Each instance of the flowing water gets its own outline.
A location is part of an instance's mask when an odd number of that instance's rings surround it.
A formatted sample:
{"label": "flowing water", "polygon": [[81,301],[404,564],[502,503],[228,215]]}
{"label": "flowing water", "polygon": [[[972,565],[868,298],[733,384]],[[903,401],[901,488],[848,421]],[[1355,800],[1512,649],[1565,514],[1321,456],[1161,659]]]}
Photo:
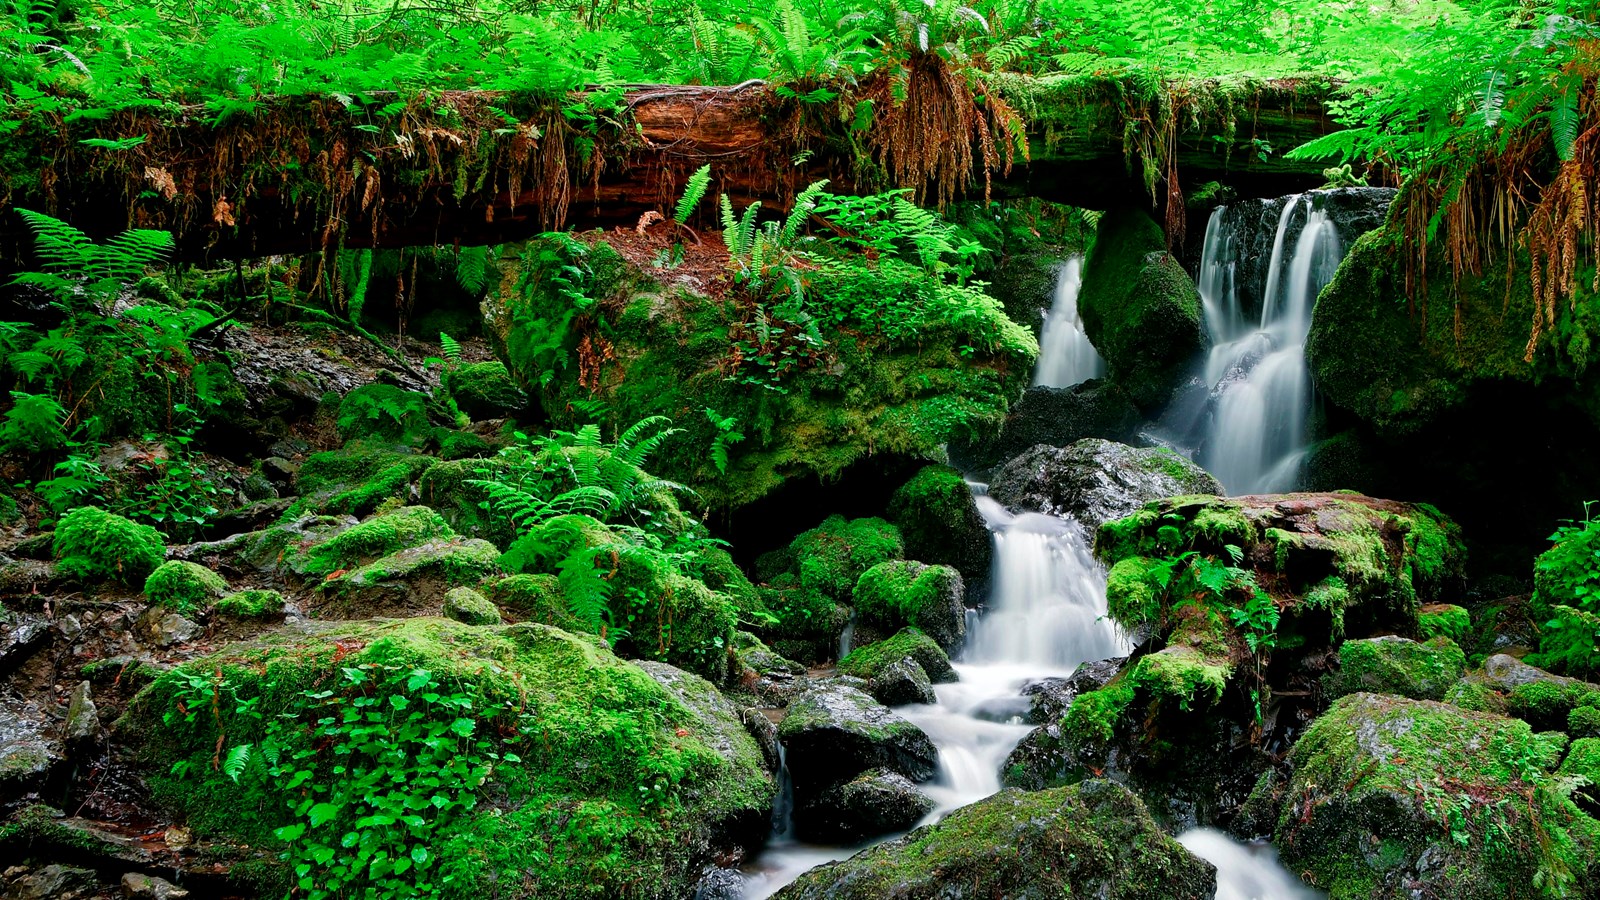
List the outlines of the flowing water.
{"label": "flowing water", "polygon": [[1219,207],[1208,220],[1198,285],[1212,347],[1204,371],[1213,406],[1200,460],[1231,494],[1262,493],[1295,489],[1300,463],[1308,444],[1307,415],[1312,403],[1311,383],[1304,350],[1316,296],[1331,279],[1344,253],[1338,229],[1320,205],[1317,193],[1289,197],[1279,213],[1257,319],[1252,322],[1243,307],[1242,293],[1257,286],[1241,284],[1239,265],[1243,243],[1240,231],[1252,217],[1230,215],[1229,207]]}
{"label": "flowing water", "polygon": [[[1105,572],[1092,555],[1082,528],[1071,520],[1033,513],[1012,514],[987,495],[985,485],[973,484],[976,503],[994,538],[994,559],[987,610],[969,616],[968,636],[955,666],[960,681],[936,686],[937,704],[898,707],[897,712],[923,729],[938,749],[938,774],[922,788],[937,804],[925,823],[998,792],[1003,761],[1032,728],[1026,721],[1031,702],[1021,691],[1029,682],[1070,675],[1081,663],[1128,655],[1132,645],[1106,614]],[[1198,829],[1181,836],[1187,847],[1219,868],[1219,900],[1295,900],[1312,895],[1278,865],[1270,849],[1253,849],[1212,830]],[[1082,335],[1076,304],[1082,262],[1076,258],[1062,265],[1035,384],[1066,385],[1094,375],[1102,363]],[[746,877],[745,900],[765,899],[811,867],[853,855],[862,847],[827,847],[795,841],[787,815],[793,801],[784,770],[773,826],[773,839]],[[1294,285],[1312,285],[1311,269],[1329,250],[1337,261],[1337,234],[1328,245],[1322,224],[1307,223],[1311,248],[1303,263],[1298,243],[1287,273],[1277,279],[1285,285],[1282,307],[1263,314],[1262,332],[1268,332],[1261,362],[1274,353],[1302,355],[1303,329],[1293,343],[1295,303],[1309,304]],[[1239,319],[1237,341],[1247,338],[1225,250],[1212,251],[1213,229],[1208,227],[1207,319],[1221,328],[1231,314]],[[1242,377],[1274,381],[1283,376],[1257,364]],[[1211,303],[1223,304],[1215,318]],[[1218,247],[1231,238],[1222,233]]]}
{"label": "flowing water", "polygon": [[1101,375],[1105,368],[1104,361],[1088,339],[1078,312],[1078,298],[1082,282],[1083,256],[1075,255],[1058,265],[1052,305],[1043,322],[1039,353],[1033,384],[1037,386],[1064,388]]}

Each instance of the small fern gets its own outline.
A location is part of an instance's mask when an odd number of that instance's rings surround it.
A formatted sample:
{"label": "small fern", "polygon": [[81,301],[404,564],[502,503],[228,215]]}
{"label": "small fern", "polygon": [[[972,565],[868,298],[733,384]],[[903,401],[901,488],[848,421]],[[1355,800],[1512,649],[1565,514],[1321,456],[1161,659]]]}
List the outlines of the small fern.
{"label": "small fern", "polygon": [[674,222],[681,225],[686,224],[709,188],[711,165],[707,163],[694,172],[688,180],[683,193],[675,209]]}

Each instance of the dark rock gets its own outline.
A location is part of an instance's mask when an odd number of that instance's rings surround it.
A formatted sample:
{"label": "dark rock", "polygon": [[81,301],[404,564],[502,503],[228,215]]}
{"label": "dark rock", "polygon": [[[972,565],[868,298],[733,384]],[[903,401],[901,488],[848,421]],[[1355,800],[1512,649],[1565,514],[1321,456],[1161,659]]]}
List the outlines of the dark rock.
{"label": "dark rock", "polygon": [[273,457],[277,457],[285,461],[292,460],[310,453],[313,449],[311,445],[305,441],[290,439],[285,439],[273,442],[267,449],[269,454]]}
{"label": "dark rock", "polygon": [[1027,713],[1031,722],[1040,725],[1059,722],[1076,695],[1098,689],[1108,683],[1120,669],[1126,658],[1115,658],[1083,663],[1068,678],[1052,677],[1028,683],[1021,690],[1021,694],[1031,700]]}
{"label": "dark rock", "polygon": [[936,824],[920,828],[905,837],[873,847],[849,859],[814,868],[774,896],[779,900],[989,900],[993,898],[1037,898],[1090,897],[1102,900],[1210,900],[1215,890],[1215,869],[1162,832],[1138,798],[1122,786],[1091,779],[1078,785],[1039,792],[1008,790],[954,812]]}
{"label": "dark rock", "polygon": [[[7,560],[0,556],[0,595],[23,596],[46,590],[58,581],[63,580],[52,562],[28,559]],[[8,638],[0,637],[0,659],[4,655],[10,643]]]}
{"label": "dark rock", "polygon": [[282,457],[274,456],[263,460],[261,464],[261,471],[273,484],[284,487],[293,485],[295,476],[300,467]]}
{"label": "dark rock", "polygon": [[191,895],[188,890],[180,888],[161,878],[131,871],[122,876],[121,885],[123,892],[127,897],[151,900],[181,900]]}
{"label": "dark rock", "polygon": [[710,868],[696,885],[691,900],[741,900],[745,892],[745,879],[738,870],[725,868]]}
{"label": "dark rock", "polygon": [[51,727],[47,716],[32,703],[0,702],[0,803],[6,803],[43,788],[62,759],[60,743],[47,737]]}
{"label": "dark rock", "polygon": [[806,839],[826,843],[853,843],[872,837],[909,829],[935,809],[934,801],[919,791],[913,783],[900,774],[881,768],[867,770],[849,781],[829,788],[795,810],[796,828]]}
{"label": "dark rock", "polygon": [[969,471],[981,471],[994,467],[1038,444],[1064,446],[1086,438],[1097,438],[1126,443],[1135,442],[1143,417],[1124,389],[1104,379],[1092,379],[1067,388],[1029,387],[1008,414],[998,434],[992,438],[951,442],[948,452],[953,463]]}
{"label": "dark rock", "polygon": [[221,513],[206,522],[204,535],[211,539],[219,539],[264,528],[278,521],[294,502],[292,498],[273,498],[259,500]]}
{"label": "dark rock", "polygon": [[13,556],[24,559],[47,561],[53,559],[54,531],[47,531],[22,540],[15,545],[10,552]]}
{"label": "dark rock", "polygon": [[798,797],[816,794],[872,768],[886,768],[919,782],[933,777],[937,767],[937,750],[922,729],[893,712],[862,691],[834,683],[809,689],[792,702],[778,728]]}
{"label": "dark rock", "polygon": [[54,637],[55,631],[50,622],[42,617],[30,615],[16,615],[8,622],[0,626],[0,674],[9,673],[38,651],[43,649]]}
{"label": "dark rock", "polygon": [[1012,511],[1031,511],[1074,518],[1091,532],[1105,522],[1128,516],[1148,501],[1183,495],[1223,493],[1220,483],[1198,466],[1167,448],[1136,448],[1099,439],[1086,439],[1063,448],[1039,445],[1003,465],[990,482],[989,495]]}
{"label": "dark rock", "polygon": [[893,663],[880,670],[869,682],[868,692],[881,703],[887,706],[914,704],[932,704],[938,702],[933,687],[926,673],[914,659],[904,658]]}
{"label": "dark rock", "polygon": [[978,509],[972,491],[960,473],[948,466],[927,466],[894,493],[890,503],[889,516],[900,529],[907,557],[927,563],[952,566],[966,579],[987,577],[992,558],[992,537]]}
{"label": "dark rock", "polygon": [[51,864],[35,870],[24,869],[14,873],[8,869],[0,894],[5,900],[73,900],[80,897],[87,897],[99,887],[98,879],[94,870],[67,866],[59,864]]}
{"label": "dark rock", "polygon": [[191,641],[201,633],[201,626],[163,606],[150,606],[135,622],[133,631],[136,638],[146,645],[162,648]]}

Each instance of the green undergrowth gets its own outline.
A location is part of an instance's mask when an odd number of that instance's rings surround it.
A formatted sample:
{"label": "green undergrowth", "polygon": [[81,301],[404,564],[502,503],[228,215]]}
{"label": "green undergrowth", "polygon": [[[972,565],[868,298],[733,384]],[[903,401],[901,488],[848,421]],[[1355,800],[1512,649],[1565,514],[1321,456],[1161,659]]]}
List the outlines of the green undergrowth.
{"label": "green undergrowth", "polygon": [[1590,676],[1600,671],[1600,519],[1583,523],[1567,523],[1550,536],[1555,545],[1537,557],[1534,568],[1535,592],[1529,608],[1541,627],[1539,650],[1529,661],[1536,665],[1578,675]]}
{"label": "green undergrowth", "polygon": [[307,891],[372,891],[374,896],[475,896],[508,884],[527,897],[667,897],[694,884],[716,829],[732,820],[761,816],[774,791],[756,746],[734,719],[714,721],[590,639],[538,625],[479,627],[426,618],[356,623],[239,644],[161,676],[136,699],[118,730],[135,743],[156,799],[205,836],[225,836],[279,851]]}

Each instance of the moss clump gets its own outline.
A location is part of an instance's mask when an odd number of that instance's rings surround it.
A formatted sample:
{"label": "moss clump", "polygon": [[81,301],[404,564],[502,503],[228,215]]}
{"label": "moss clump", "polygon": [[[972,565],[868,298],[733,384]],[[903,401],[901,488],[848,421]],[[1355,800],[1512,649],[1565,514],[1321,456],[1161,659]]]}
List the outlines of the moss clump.
{"label": "moss clump", "polygon": [[1112,741],[1123,722],[1123,715],[1141,693],[1153,701],[1170,701],[1183,711],[1202,708],[1220,700],[1235,667],[1226,656],[1209,656],[1192,646],[1176,643],[1156,653],[1144,656],[1101,688],[1075,697],[1062,719],[1064,732],[1083,740],[1104,743]]}
{"label": "moss clump", "polygon": [[383,444],[419,446],[427,441],[433,430],[428,411],[429,398],[423,393],[405,390],[388,384],[374,383],[361,386],[348,393],[339,404],[337,423],[340,434],[346,441],[368,440]]}
{"label": "moss clump", "polygon": [[[665,898],[688,896],[706,864],[732,842],[757,834],[775,793],[758,746],[707,683],[679,672],[669,687],[590,640],[541,625],[472,627],[440,618],[342,624],[236,644],[161,678],[140,694],[117,729],[132,742],[156,800],[205,837],[228,836],[269,852],[280,846],[271,831],[290,822],[285,795],[260,765],[252,763],[236,782],[211,766],[220,727],[228,747],[260,740],[262,723],[303,708],[301,692],[338,689],[341,669],[368,664],[427,671],[452,691],[464,691],[481,702],[502,701],[522,711],[523,743],[498,744],[519,730],[478,727],[497,752],[515,751],[521,761],[500,761],[471,813],[449,821],[431,849],[462,895],[490,895],[512,884],[514,896],[550,898]],[[234,715],[226,703],[220,725],[207,715],[176,727],[162,726],[162,716],[182,699],[191,674],[220,685],[230,698],[255,701],[262,719]],[[189,761],[187,777],[171,774],[179,761]]]}
{"label": "moss clump", "polygon": [[417,481],[420,501],[437,510],[458,533],[487,540],[503,548],[508,547],[516,535],[509,519],[491,512],[487,491],[470,482],[490,477],[496,465],[491,459],[460,459],[440,462],[428,468]]}
{"label": "moss clump", "polygon": [[251,589],[232,593],[219,599],[215,605],[216,612],[239,618],[265,618],[281,615],[284,607],[284,597],[278,592],[273,590]]}
{"label": "moss clump", "polygon": [[455,533],[438,513],[426,506],[413,506],[376,516],[313,544],[304,551],[300,567],[306,574],[324,576],[339,570],[354,569],[405,548],[433,539],[454,537]]}
{"label": "moss clump", "polygon": [[992,554],[991,536],[976,508],[971,489],[959,472],[947,466],[933,465],[922,469],[893,495],[889,509],[890,517],[901,530],[907,556],[929,563],[953,566],[965,576],[970,577],[988,574]]}
{"label": "moss clump", "polygon": [[1583,682],[1560,679],[1552,677],[1516,685],[1507,693],[1506,700],[1509,713],[1525,720],[1538,729],[1557,729],[1565,727],[1572,711],[1585,706],[1600,706],[1600,687]]}
{"label": "moss clump", "polygon": [[1589,793],[1593,794],[1595,785],[1600,785],[1600,735],[1574,739],[1559,769],[1557,774],[1582,776],[1588,780]]}
{"label": "moss clump", "polygon": [[[360,491],[379,476],[392,483],[394,466],[403,465],[408,481],[414,480],[439,460],[434,457],[403,452],[375,446],[362,442],[354,442],[341,449],[312,454],[296,472],[295,485],[300,495],[324,502],[338,495]],[[353,505],[357,499],[368,500],[374,491],[368,488],[362,497],[341,501],[341,505]],[[390,483],[387,496],[397,496],[394,484]]]}
{"label": "moss clump", "polygon": [[908,625],[917,627],[945,647],[956,647],[965,633],[963,597],[964,591],[961,575],[954,568],[904,560],[892,560],[873,566],[861,575],[852,594],[858,617],[868,624],[891,630]]}
{"label": "moss clump", "polygon": [[498,448],[480,435],[469,431],[451,430],[440,430],[436,435],[439,447],[439,457],[444,460],[475,459],[492,455]]}
{"label": "moss clump", "polygon": [[223,577],[210,569],[193,562],[174,560],[164,563],[154,570],[145,581],[144,591],[149,602],[168,608],[182,615],[194,615],[227,593],[228,585]]}
{"label": "moss clump", "polygon": [[1524,722],[1426,701],[1360,693],[1342,698],[1307,730],[1291,750],[1292,777],[1275,834],[1286,865],[1337,899],[1409,897],[1415,884],[1426,882],[1440,895],[1472,900],[1518,896],[1558,897],[1593,875],[1588,872],[1600,826],[1577,808],[1551,776],[1566,740],[1535,733]]}
{"label": "moss clump", "polygon": [[427,605],[451,587],[476,585],[499,571],[499,550],[485,541],[450,537],[432,539],[396,551],[345,573],[327,578],[319,587],[324,593],[339,598],[354,609],[372,604],[387,605],[399,600],[409,610],[420,604]]}
{"label": "moss clump", "polygon": [[1076,785],[1034,792],[1011,789],[952,813],[935,824],[917,829],[904,838],[866,850],[848,860],[813,869],[784,890],[784,896],[798,900],[875,900],[886,897],[1091,897],[1118,900],[1193,900],[1215,893],[1214,869],[1191,854],[1158,827],[1141,801],[1125,787],[1100,779]]}
{"label": "moss clump", "polygon": [[138,584],[160,565],[165,555],[163,536],[154,528],[93,507],[80,507],[69,512],[57,523],[53,547],[59,572],[79,579],[108,578],[131,584]]}
{"label": "moss clump", "polygon": [[838,670],[841,674],[871,679],[890,664],[909,658],[920,664],[932,682],[939,683],[955,681],[957,676],[946,655],[937,643],[916,628],[907,627],[888,638],[853,650],[838,662]]}
{"label": "moss clump", "polygon": [[521,620],[552,625],[569,630],[580,630],[577,620],[568,609],[566,599],[558,578],[553,575],[532,575],[523,574],[510,576],[490,583],[483,588],[489,598]]}
{"label": "moss clump", "polygon": [[1078,305],[1088,337],[1107,362],[1109,380],[1123,388],[1141,409],[1151,411],[1168,403],[1195,355],[1203,346],[1200,299],[1196,288],[1176,258],[1168,252],[1161,228],[1144,211],[1129,207],[1110,210],[1101,219],[1094,247],[1087,262]]}
{"label": "moss clump", "polygon": [[474,420],[496,419],[515,415],[525,408],[527,401],[526,395],[512,378],[506,366],[497,360],[463,365],[446,371],[441,380],[443,386],[461,411]]}
{"label": "moss clump", "polygon": [[1574,738],[1600,738],[1600,706],[1587,705],[1574,708],[1568,715],[1566,731]]}
{"label": "moss clump", "polygon": [[1462,675],[1466,662],[1465,655],[1451,638],[1441,636],[1423,643],[1391,636],[1372,639],[1346,641],[1339,647],[1340,669],[1329,685],[1331,694],[1336,696],[1363,691],[1402,696],[1420,700],[1441,700]]}
{"label": "moss clump", "polygon": [[848,602],[859,579],[868,569],[883,562],[903,556],[903,544],[898,529],[880,518],[867,518],[848,520],[836,515],[829,518],[817,527],[801,534],[790,544],[790,552],[795,560],[802,587],[839,602]]}
{"label": "moss clump", "polygon": [[1449,604],[1430,604],[1421,608],[1419,615],[1419,630],[1424,638],[1446,637],[1463,646],[1467,645],[1472,633],[1472,626],[1470,613],[1462,607]]}
{"label": "moss clump", "polygon": [[443,609],[444,616],[464,624],[478,626],[499,625],[503,621],[499,609],[483,594],[469,587],[458,587],[452,589],[445,594]]}

